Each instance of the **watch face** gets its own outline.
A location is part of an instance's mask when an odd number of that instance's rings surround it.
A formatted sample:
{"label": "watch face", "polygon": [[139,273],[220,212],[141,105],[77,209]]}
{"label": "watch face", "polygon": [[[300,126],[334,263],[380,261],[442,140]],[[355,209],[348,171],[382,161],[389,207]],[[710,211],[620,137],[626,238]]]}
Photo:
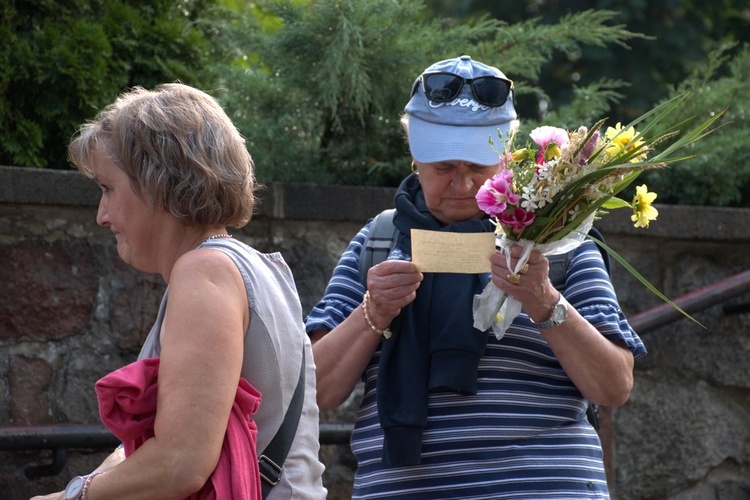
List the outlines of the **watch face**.
{"label": "watch face", "polygon": [[79,498],[83,487],[84,481],[83,477],[78,476],[72,479],[68,484],[65,490],[65,500],[74,500]]}
{"label": "watch face", "polygon": [[567,316],[567,307],[563,304],[559,304],[554,307],[552,314],[551,320],[554,322],[559,324],[565,320]]}

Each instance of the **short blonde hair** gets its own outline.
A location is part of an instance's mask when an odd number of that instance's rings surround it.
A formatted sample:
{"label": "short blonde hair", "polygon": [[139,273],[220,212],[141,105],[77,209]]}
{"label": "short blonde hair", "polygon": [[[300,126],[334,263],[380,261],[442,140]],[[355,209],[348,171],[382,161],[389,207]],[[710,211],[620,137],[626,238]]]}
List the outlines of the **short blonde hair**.
{"label": "short blonde hair", "polygon": [[245,145],[245,141],[217,100],[204,92],[180,83],[160,84],[152,91],[137,86],[123,93],[112,103],[99,112],[94,119],[80,126],[68,149],[68,158],[85,176],[93,178],[91,161],[94,150],[108,155],[128,176],[135,192],[152,207],[161,207],[189,226],[220,224],[240,228],[249,222],[255,205],[254,192],[257,188],[254,176],[254,163]]}

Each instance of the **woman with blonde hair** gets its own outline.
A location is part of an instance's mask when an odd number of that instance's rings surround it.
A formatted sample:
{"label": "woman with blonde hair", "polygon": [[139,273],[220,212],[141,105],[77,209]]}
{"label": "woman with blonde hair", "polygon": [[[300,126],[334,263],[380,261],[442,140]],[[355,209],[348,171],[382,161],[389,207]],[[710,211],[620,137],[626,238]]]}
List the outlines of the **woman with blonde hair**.
{"label": "woman with blonde hair", "polygon": [[[225,463],[225,448],[240,380],[260,392],[262,400],[250,423],[257,425],[257,449],[245,450],[254,461],[246,464],[257,479],[258,457],[262,457],[260,471],[267,499],[326,498],[322,482],[323,465],[318,460],[318,410],[315,399],[315,377],[310,342],[303,329],[301,308],[291,272],[279,253],[263,254],[232,237],[227,227],[242,227],[250,221],[255,201],[254,165],[243,138],[217,101],[206,93],[183,84],[162,84],[152,91],[137,87],[124,93],[81,128],[69,146],[69,159],[82,173],[96,181],[102,192],[96,221],[111,230],[117,241],[118,256],[139,271],[160,274],[168,285],[155,322],[138,359],[158,359],[158,379],[152,435],[140,444],[119,449],[95,472],[72,480],[66,493],[53,494],[46,498],[88,499],[201,497],[211,479],[220,469],[231,478],[243,477],[242,463]],[[269,464],[265,452],[288,413],[293,414],[296,403],[298,419],[284,464]],[[256,483],[249,491],[261,491]]]}

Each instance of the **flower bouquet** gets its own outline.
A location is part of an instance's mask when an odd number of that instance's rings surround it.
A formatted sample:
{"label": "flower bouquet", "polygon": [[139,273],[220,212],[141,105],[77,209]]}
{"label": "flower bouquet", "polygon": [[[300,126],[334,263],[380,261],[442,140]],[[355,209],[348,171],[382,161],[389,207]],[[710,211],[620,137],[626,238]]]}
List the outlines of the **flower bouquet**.
{"label": "flower bouquet", "polygon": [[[512,282],[527,261],[532,249],[537,248],[546,256],[567,252],[582,243],[598,214],[612,209],[628,207],[633,210],[632,219],[637,227],[646,227],[659,214],[651,204],[657,195],[648,191],[646,185],[638,186],[632,203],[616,197],[646,169],[662,168],[673,162],[691,157],[673,155],[677,151],[710,133],[709,126],[724,113],[718,113],[688,132],[671,131],[652,137],[648,135],[663,118],[676,108],[687,95],[681,95],[662,103],[626,126],[609,127],[602,133],[604,119],[589,128],[582,126],[573,131],[547,126],[536,128],[529,134],[533,142],[514,149],[515,135],[511,135],[500,157],[502,170],[480,188],[476,196],[479,207],[490,216],[496,227],[496,245],[506,256],[510,269],[510,246],[519,245],[525,250],[508,278]],[[497,288],[491,281],[480,294],[474,297],[474,327],[482,331],[492,328],[497,338],[501,338],[521,309],[520,303]],[[691,319],[695,320],[661,293],[614,251],[599,240],[594,240],[653,292]],[[655,146],[673,141],[658,153]],[[644,125],[638,133],[635,127],[640,124]]]}

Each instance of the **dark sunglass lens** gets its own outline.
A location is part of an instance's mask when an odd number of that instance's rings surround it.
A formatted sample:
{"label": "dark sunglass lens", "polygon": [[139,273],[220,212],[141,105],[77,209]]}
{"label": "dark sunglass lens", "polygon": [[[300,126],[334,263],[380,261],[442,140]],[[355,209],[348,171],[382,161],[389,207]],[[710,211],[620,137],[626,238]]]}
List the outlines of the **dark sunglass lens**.
{"label": "dark sunglass lens", "polygon": [[472,89],[477,100],[482,104],[495,107],[502,106],[508,98],[510,90],[510,82],[492,77],[480,77],[472,80]]}
{"label": "dark sunglass lens", "polygon": [[463,85],[463,79],[455,75],[443,74],[432,74],[423,76],[424,88],[425,93],[429,100],[439,102],[447,102],[455,98],[459,93]]}

